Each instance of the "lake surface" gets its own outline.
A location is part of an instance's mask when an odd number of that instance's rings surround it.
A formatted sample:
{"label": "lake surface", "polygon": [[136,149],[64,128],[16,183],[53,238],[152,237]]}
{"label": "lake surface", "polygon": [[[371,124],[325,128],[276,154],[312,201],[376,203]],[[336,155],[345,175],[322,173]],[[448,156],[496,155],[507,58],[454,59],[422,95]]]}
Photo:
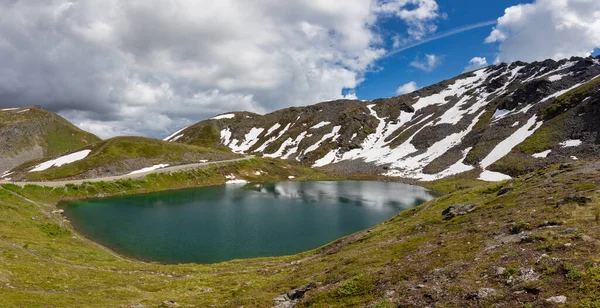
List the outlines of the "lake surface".
{"label": "lake surface", "polygon": [[143,260],[170,263],[211,263],[244,258],[289,255],[316,248],[349,234],[371,227],[392,217],[401,211],[418,205],[436,196],[425,188],[397,183],[354,181],[336,182],[287,182],[239,185],[228,185],[171,191],[150,194],[71,202],[62,205],[76,230],[89,238],[125,255]]}

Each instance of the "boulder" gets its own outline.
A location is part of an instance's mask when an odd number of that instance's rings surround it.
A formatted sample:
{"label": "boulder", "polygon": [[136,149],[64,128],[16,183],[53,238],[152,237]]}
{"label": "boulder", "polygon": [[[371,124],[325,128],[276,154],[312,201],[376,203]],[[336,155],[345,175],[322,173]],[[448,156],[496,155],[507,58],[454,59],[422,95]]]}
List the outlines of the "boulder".
{"label": "boulder", "polygon": [[477,206],[473,204],[460,204],[458,205],[454,205],[447,208],[442,212],[443,217],[444,215],[444,220],[448,220],[453,218],[457,216],[465,215],[473,211],[474,211]]}
{"label": "boulder", "polygon": [[545,300],[548,302],[559,304],[566,304],[567,300],[567,297],[565,296],[554,296],[547,299]]}

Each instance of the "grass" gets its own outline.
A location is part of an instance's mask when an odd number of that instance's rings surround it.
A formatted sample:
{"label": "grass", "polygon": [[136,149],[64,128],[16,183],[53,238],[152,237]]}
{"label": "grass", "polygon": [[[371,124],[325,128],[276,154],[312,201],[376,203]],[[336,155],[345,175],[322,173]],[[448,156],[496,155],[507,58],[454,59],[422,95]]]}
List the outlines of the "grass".
{"label": "grass", "polygon": [[596,78],[588,82],[575,89],[564,94],[558,97],[550,104],[544,108],[540,110],[540,114],[543,120],[546,121],[551,119],[561,114],[568,109],[572,108],[579,104],[583,100],[595,92],[600,88],[600,78]]}
{"label": "grass", "polygon": [[[195,264],[167,265],[124,259],[81,237],[58,215],[50,213],[59,201],[111,195],[142,193],[167,189],[218,184],[225,182],[225,176],[232,173],[255,182],[285,180],[292,174],[300,180],[344,179],[322,171],[275,160],[257,159],[172,174],[157,174],[138,180],[77,185],[56,189],[31,185],[24,187],[4,185],[0,192],[0,294],[4,306],[48,306],[53,307],[120,306],[127,307],[139,304],[149,307],[161,306],[164,301],[173,300],[182,306],[247,307],[272,307],[274,297],[312,282],[316,286],[298,303],[302,307],[366,307],[429,306],[453,307],[502,305],[507,307],[542,306],[550,296],[566,295],[570,306],[595,307],[599,305],[600,275],[600,227],[596,221],[599,204],[555,206],[556,201],[576,193],[599,201],[600,193],[590,186],[600,184],[600,174],[582,163],[571,170],[549,179],[546,174],[556,170],[557,166],[505,182],[490,184],[458,177],[451,181],[437,181],[429,186],[447,194],[413,209],[405,211],[383,223],[320,248],[293,256],[239,260],[209,265]],[[441,212],[449,206],[466,203],[478,205],[473,212],[444,221]],[[468,295],[483,287],[497,289],[498,296],[488,299],[471,300]],[[541,276],[537,281],[525,283],[519,280],[521,269],[532,269]],[[510,241],[503,238],[518,232],[522,236],[525,229],[529,231],[528,240]],[[514,190],[497,197],[499,190],[509,186]],[[497,267],[507,268],[503,276],[495,276]],[[258,170],[266,171],[266,178],[251,175]],[[515,291],[540,289],[537,295]],[[505,283],[509,272],[515,281],[509,286]],[[578,233],[562,233],[566,228],[577,229]],[[584,190],[574,187],[579,183],[587,183]],[[528,226],[511,231],[517,225]],[[63,229],[72,232],[68,237]]]}

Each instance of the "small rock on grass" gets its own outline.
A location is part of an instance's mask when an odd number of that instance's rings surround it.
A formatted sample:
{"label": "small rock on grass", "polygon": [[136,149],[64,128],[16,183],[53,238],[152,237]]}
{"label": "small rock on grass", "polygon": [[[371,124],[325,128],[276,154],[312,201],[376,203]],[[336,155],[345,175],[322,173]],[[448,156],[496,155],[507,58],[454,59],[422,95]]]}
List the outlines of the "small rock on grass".
{"label": "small rock on grass", "polygon": [[545,300],[548,302],[560,304],[565,304],[567,301],[567,297],[565,296],[554,296],[547,299]]}

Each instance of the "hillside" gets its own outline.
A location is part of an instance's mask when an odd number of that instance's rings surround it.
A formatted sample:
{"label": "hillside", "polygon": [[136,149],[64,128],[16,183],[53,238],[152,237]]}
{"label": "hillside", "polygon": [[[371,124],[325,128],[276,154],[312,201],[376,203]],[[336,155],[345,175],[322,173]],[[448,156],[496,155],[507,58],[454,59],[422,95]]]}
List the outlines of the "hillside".
{"label": "hillside", "polygon": [[133,172],[139,172],[171,166],[236,158],[241,156],[229,152],[182,144],[170,143],[154,139],[139,137],[117,137],[98,142],[88,146],[55,156],[29,161],[12,169],[8,175],[14,181],[29,180],[77,179],[87,179],[127,174]]}
{"label": "hillside", "polygon": [[559,61],[547,60],[542,62],[501,64],[470,72],[402,96],[370,101],[342,100],[322,103],[312,106],[288,108],[264,115],[241,112],[228,113],[195,124],[179,131],[166,139],[172,142],[210,146],[224,145],[237,153],[250,153],[266,157],[293,160],[312,166],[326,166],[332,170],[350,173],[384,174],[390,176],[423,181],[430,181],[477,169],[481,178],[494,181],[504,179],[554,163],[598,157],[600,138],[598,121],[600,104],[600,79],[600,58],[573,58]]}
{"label": "hillside", "polygon": [[52,156],[60,154],[69,150],[81,147],[100,141],[99,137],[78,128],[63,118],[54,113],[46,111],[38,107],[25,107],[23,108],[10,108],[0,110],[0,175],[5,172],[31,159],[37,159],[46,156]]}
{"label": "hillside", "polygon": [[[477,181],[472,188],[460,189],[405,212],[383,223],[315,250],[293,256],[243,260],[207,265],[195,264],[165,265],[125,259],[81,237],[63,217],[55,211],[58,200],[84,198],[98,195],[129,194],[175,188],[223,183],[227,175],[250,176],[258,169],[270,174],[269,181],[282,180],[293,174],[304,180],[323,179],[325,175],[317,169],[303,168],[282,162],[273,164],[261,158],[228,166],[213,167],[207,170],[155,175],[142,180],[71,185],[62,189],[49,189],[31,185],[22,187],[6,184],[0,189],[0,251],[0,293],[3,305],[71,307],[79,306],[150,307],[355,307],[488,307],[554,307],[564,302],[569,307],[597,307],[600,302],[600,258],[600,210],[598,188],[600,184],[600,163],[596,161],[577,162],[567,165],[555,165],[506,182],[483,185]],[[431,184],[443,188],[449,182],[464,183],[459,177]]]}

